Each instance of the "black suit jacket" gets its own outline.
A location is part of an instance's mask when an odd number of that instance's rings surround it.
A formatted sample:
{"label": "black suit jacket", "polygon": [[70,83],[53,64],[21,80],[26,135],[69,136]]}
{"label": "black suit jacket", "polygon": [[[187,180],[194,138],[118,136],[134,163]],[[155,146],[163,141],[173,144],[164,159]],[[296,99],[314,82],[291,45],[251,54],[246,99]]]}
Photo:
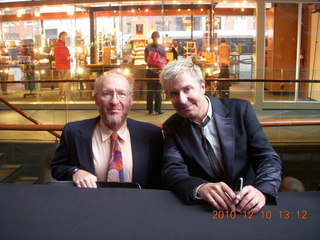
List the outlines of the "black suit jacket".
{"label": "black suit jacket", "polygon": [[[274,200],[281,182],[281,161],[264,134],[262,126],[258,120],[254,111],[251,105],[248,101],[237,99],[226,99],[222,98],[218,99],[209,97],[212,105],[213,114],[219,139],[222,155],[227,176],[226,182],[233,190],[237,179],[243,176],[245,185],[252,185],[262,192],[272,196],[274,196],[269,199]],[[204,183],[221,181],[215,175],[204,151],[194,126],[190,120],[175,114],[164,123],[165,145],[164,150],[162,176],[165,186],[173,190],[184,199],[186,203],[192,203],[191,194],[192,190]]]}
{"label": "black suit jacket", "polygon": [[[58,180],[72,180],[72,176],[73,172],[76,167],[83,169],[95,175],[95,169],[93,161],[92,144],[92,137],[95,126],[99,122],[100,117],[96,118],[67,123],[63,130],[59,147],[57,149],[51,164],[53,177]],[[136,121],[132,119],[127,119],[127,126],[130,132],[133,161],[133,182],[136,182],[140,184],[142,188],[160,188],[160,182],[161,162],[163,147],[163,136],[160,128],[152,124]]]}

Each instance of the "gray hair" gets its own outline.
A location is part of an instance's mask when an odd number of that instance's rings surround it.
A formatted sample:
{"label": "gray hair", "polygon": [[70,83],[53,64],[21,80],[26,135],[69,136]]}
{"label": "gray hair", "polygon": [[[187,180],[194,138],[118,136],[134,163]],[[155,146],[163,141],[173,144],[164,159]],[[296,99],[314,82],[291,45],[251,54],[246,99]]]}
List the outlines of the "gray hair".
{"label": "gray hair", "polygon": [[103,79],[104,80],[108,75],[113,74],[117,74],[123,77],[128,81],[131,91],[132,93],[134,86],[134,78],[130,75],[125,73],[123,69],[117,68],[119,69],[115,69],[105,72],[96,79],[94,83],[94,89],[95,93],[98,93],[100,85]]}
{"label": "gray hair", "polygon": [[165,66],[160,74],[160,81],[163,88],[165,88],[166,85],[170,85],[179,79],[184,73],[188,73],[192,76],[193,76],[196,81],[200,84],[201,84],[204,79],[203,78],[202,72],[199,66],[195,65],[192,61],[188,60],[177,60],[169,63]]}

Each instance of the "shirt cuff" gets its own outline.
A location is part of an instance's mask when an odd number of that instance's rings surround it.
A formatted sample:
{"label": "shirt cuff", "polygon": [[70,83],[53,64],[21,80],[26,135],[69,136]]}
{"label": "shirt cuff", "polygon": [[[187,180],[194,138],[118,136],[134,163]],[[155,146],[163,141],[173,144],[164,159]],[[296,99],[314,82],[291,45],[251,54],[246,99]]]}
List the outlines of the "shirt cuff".
{"label": "shirt cuff", "polygon": [[191,195],[194,201],[195,200],[202,200],[202,198],[198,193],[198,189],[199,191],[200,187],[202,187],[205,183],[202,184],[192,190],[192,195]]}

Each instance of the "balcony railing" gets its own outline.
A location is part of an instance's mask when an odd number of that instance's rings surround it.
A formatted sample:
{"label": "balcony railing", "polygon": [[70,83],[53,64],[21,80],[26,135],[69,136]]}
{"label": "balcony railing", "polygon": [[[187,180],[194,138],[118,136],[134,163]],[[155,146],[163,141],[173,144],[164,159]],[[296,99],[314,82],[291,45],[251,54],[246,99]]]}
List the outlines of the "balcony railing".
{"label": "balcony railing", "polygon": [[[268,103],[272,102],[277,103],[308,103],[315,108],[320,108],[320,80],[276,80],[254,79],[228,79],[206,78],[206,85],[207,93],[213,96],[220,97],[230,96],[228,97],[245,99],[253,103],[260,101],[264,103]],[[71,88],[68,99],[61,99],[59,96],[59,90],[58,86],[61,80],[41,80],[19,81],[0,81],[2,92],[0,96],[12,103],[21,105],[32,103],[29,107],[33,106],[36,107],[35,103],[39,103],[53,107],[62,109],[67,103],[71,109],[75,105],[85,105],[92,104],[94,95],[93,88],[94,79],[70,79],[63,82],[70,82]],[[134,99],[135,103],[145,104],[147,88],[145,82],[159,79],[141,78],[136,78],[136,82],[134,92]],[[164,104],[171,105],[164,92],[163,94]]]}
{"label": "balcony railing", "polygon": [[[58,84],[60,80],[11,81],[0,81],[2,89],[0,96],[1,101],[0,108],[1,140],[8,140],[23,141],[27,139],[39,141],[56,141],[60,136],[64,124],[68,122],[88,118],[92,118],[98,115],[94,101],[93,83],[94,79],[74,79],[66,81],[72,85],[69,99],[60,100]],[[263,89],[264,79],[226,79],[206,78],[206,93],[216,97],[223,96],[248,100],[255,106],[256,113],[263,126],[269,139],[274,142],[320,142],[320,130],[319,126],[320,112],[320,101],[309,96],[318,96],[320,92],[316,90],[320,84],[320,80],[316,81],[296,81],[274,80],[267,83],[296,84],[302,86],[309,83],[309,87],[299,93],[298,101],[294,101],[296,93],[288,92],[285,88],[280,91],[271,91],[267,89]],[[166,114],[156,116],[148,115],[146,110],[146,98],[147,92],[146,81],[154,81],[159,79],[136,78],[134,93],[134,103],[128,117],[161,125],[174,111],[169,98],[162,91],[162,108]],[[230,90],[218,89],[218,83],[231,83]],[[304,103],[303,107],[295,110],[299,103]],[[266,108],[264,107],[271,102],[276,105]],[[299,133],[292,135],[292,130]],[[50,131],[49,135],[44,131]],[[33,131],[38,131],[35,135]],[[32,131],[30,135],[28,131]]]}

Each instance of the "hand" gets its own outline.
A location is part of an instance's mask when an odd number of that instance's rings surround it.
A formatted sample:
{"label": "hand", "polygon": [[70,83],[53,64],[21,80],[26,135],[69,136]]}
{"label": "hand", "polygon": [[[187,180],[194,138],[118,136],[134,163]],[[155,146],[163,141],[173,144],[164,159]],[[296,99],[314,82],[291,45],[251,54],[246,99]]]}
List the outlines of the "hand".
{"label": "hand", "polygon": [[73,176],[73,180],[74,184],[78,187],[91,188],[97,188],[97,183],[96,185],[97,179],[98,178],[94,175],[84,170],[79,169]]}
{"label": "hand", "polygon": [[238,193],[236,197],[239,202],[237,209],[238,212],[251,211],[254,213],[258,212],[265,204],[266,202],[266,197],[257,189],[250,185],[245,187]]}
{"label": "hand", "polygon": [[212,204],[217,210],[230,211],[235,211],[236,209],[234,202],[236,201],[236,196],[232,189],[226,184],[223,182],[219,182],[217,183],[209,183],[205,184],[199,188],[198,193],[204,200]]}

